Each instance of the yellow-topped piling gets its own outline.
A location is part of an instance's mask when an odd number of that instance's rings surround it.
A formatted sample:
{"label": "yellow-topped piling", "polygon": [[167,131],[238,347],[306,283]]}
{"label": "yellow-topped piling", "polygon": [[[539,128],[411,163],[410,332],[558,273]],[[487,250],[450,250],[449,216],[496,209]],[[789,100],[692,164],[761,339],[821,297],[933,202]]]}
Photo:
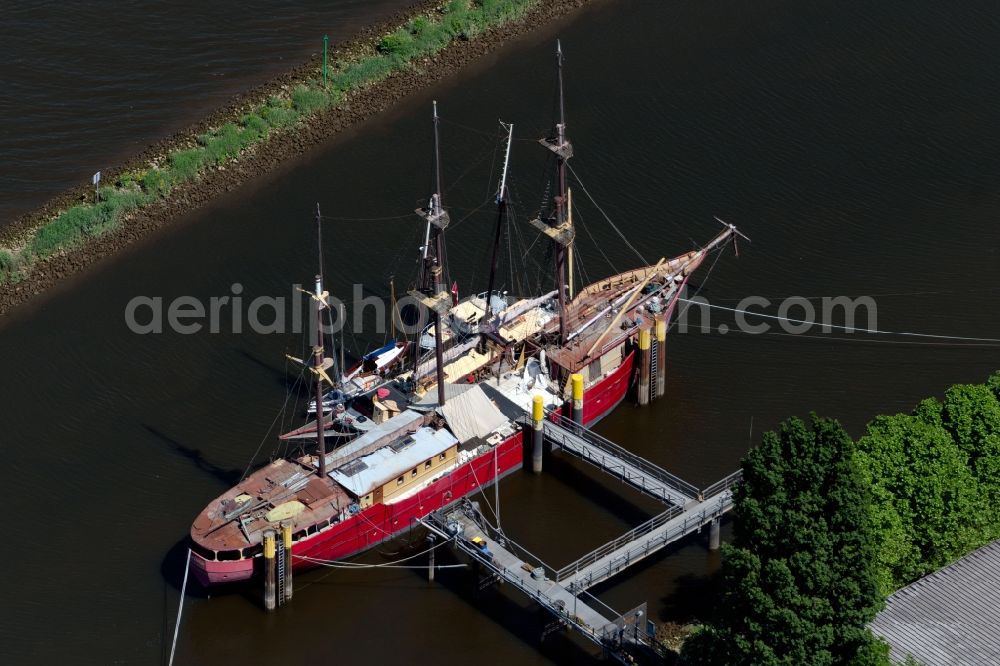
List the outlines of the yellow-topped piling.
{"label": "yellow-topped piling", "polygon": [[273,611],[276,607],[276,562],[275,558],[276,554],[276,547],[275,534],[273,530],[266,530],[263,534],[264,576],[264,603],[266,611]]}
{"label": "yellow-topped piling", "polygon": [[293,597],[293,572],[292,549],[292,526],[291,522],[285,521],[280,524],[281,530],[282,542],[285,553],[284,584],[284,598],[282,603],[287,603],[291,601]]}
{"label": "yellow-topped piling", "polygon": [[532,413],[533,428],[532,457],[532,471],[536,473],[540,473],[543,467],[544,407],[544,398],[537,394],[533,396]]}
{"label": "yellow-topped piling", "polygon": [[655,328],[655,335],[657,348],[655,397],[660,399],[665,393],[665,387],[666,375],[665,370],[667,322],[665,317],[661,317],[656,319]]}
{"label": "yellow-topped piling", "polygon": [[650,351],[651,343],[651,332],[648,323],[641,326],[639,332],[639,379],[637,389],[637,400],[639,405],[644,405],[648,404],[650,396],[650,371],[651,355]]}
{"label": "yellow-topped piling", "polygon": [[571,374],[572,392],[572,419],[575,424],[583,425],[584,387],[584,380],[582,374],[578,373]]}

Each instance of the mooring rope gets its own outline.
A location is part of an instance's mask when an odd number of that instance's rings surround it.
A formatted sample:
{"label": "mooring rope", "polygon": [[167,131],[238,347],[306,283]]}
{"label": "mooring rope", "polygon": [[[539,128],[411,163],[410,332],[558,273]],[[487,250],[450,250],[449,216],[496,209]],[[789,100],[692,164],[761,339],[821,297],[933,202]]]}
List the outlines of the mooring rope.
{"label": "mooring rope", "polygon": [[175,626],[169,659],[168,666],[172,666],[175,655],[175,650],[179,633],[179,628],[181,620],[190,566],[191,555],[192,551],[189,547],[187,555],[179,605]]}
{"label": "mooring rope", "polygon": [[[420,565],[401,566],[401,562],[406,562],[426,554],[448,543],[448,541],[443,541],[425,550],[410,556],[392,562],[380,564],[367,564],[351,562],[344,560],[337,561],[311,557],[303,555],[294,555],[292,557],[320,565],[334,568],[357,569],[384,568],[428,568],[428,566]],[[457,565],[445,565],[434,568],[444,568],[465,567],[464,563]]]}
{"label": "mooring rope", "polygon": [[841,330],[850,333],[858,332],[879,335],[900,336],[969,342],[977,342],[1000,343],[1000,338],[994,338],[959,336],[911,332],[898,332],[883,330],[844,326],[822,322],[799,320],[781,316],[712,304],[705,302],[678,297],[679,301],[686,302],[690,305],[695,303],[712,308],[746,315],[750,315],[797,324],[803,324]]}

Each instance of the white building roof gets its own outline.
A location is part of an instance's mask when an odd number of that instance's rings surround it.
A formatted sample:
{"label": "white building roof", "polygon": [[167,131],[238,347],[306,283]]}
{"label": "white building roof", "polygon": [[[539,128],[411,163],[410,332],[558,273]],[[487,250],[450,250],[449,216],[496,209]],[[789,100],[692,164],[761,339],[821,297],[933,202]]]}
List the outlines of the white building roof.
{"label": "white building roof", "polygon": [[329,476],[343,487],[358,497],[365,496],[373,490],[391,480],[405,474],[425,461],[434,457],[458,443],[457,439],[445,429],[435,430],[429,427],[421,427],[410,436],[401,439],[372,453],[350,462],[330,472]]}

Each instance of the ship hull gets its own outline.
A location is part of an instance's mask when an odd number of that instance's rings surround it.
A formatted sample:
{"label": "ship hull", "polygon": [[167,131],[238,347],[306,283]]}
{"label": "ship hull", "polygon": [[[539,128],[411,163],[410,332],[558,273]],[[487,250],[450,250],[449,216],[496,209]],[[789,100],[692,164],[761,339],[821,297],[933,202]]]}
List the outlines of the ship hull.
{"label": "ship hull", "polygon": [[[519,431],[490,451],[460,465],[446,475],[409,497],[389,504],[379,503],[364,509],[352,517],[293,544],[293,571],[299,571],[321,566],[324,561],[340,560],[357,554],[399,535],[433,512],[471,496],[490,485],[497,479],[520,468],[524,462],[524,431]],[[619,367],[587,390],[584,401],[584,424],[591,425],[614,409],[624,398],[630,383],[634,353],[630,353]],[[251,579],[263,564],[261,556],[231,561],[212,561],[192,552],[192,574],[205,587],[234,583]]]}

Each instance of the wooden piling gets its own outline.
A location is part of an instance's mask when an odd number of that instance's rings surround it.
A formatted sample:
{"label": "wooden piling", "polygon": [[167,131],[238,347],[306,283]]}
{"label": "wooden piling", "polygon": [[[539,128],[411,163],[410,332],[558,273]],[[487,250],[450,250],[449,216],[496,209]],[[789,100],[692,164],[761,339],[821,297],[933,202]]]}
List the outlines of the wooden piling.
{"label": "wooden piling", "polygon": [[428,544],[430,545],[428,572],[428,581],[433,582],[435,575],[435,555],[436,549],[434,548],[435,536],[432,534],[427,537]]}
{"label": "wooden piling", "polygon": [[667,327],[665,318],[661,317],[656,320],[655,325],[655,334],[657,349],[656,359],[657,359],[656,375],[655,398],[661,398],[665,393],[665,358],[666,354],[665,350]]}
{"label": "wooden piling", "polygon": [[543,442],[544,432],[543,428],[544,412],[543,396],[539,395],[534,395],[533,400],[532,421],[533,427],[532,440],[532,471],[536,473],[542,472],[543,466]]}
{"label": "wooden piling", "polygon": [[643,325],[639,331],[639,376],[637,401],[639,405],[648,405],[650,396],[650,369],[651,355],[650,351],[651,343],[650,329],[648,325]]}
{"label": "wooden piling", "polygon": [[584,383],[583,376],[578,373],[571,374],[572,392],[572,419],[575,424],[583,426],[584,387]]}
{"label": "wooden piling", "polygon": [[291,601],[293,597],[293,573],[292,550],[292,525],[288,522],[281,522],[281,530],[282,540],[285,553],[284,582],[284,598],[283,603],[287,603]]}
{"label": "wooden piling", "polygon": [[275,532],[269,529],[264,532],[263,537],[264,571],[264,603],[266,611],[274,611],[276,607],[276,553]]}

